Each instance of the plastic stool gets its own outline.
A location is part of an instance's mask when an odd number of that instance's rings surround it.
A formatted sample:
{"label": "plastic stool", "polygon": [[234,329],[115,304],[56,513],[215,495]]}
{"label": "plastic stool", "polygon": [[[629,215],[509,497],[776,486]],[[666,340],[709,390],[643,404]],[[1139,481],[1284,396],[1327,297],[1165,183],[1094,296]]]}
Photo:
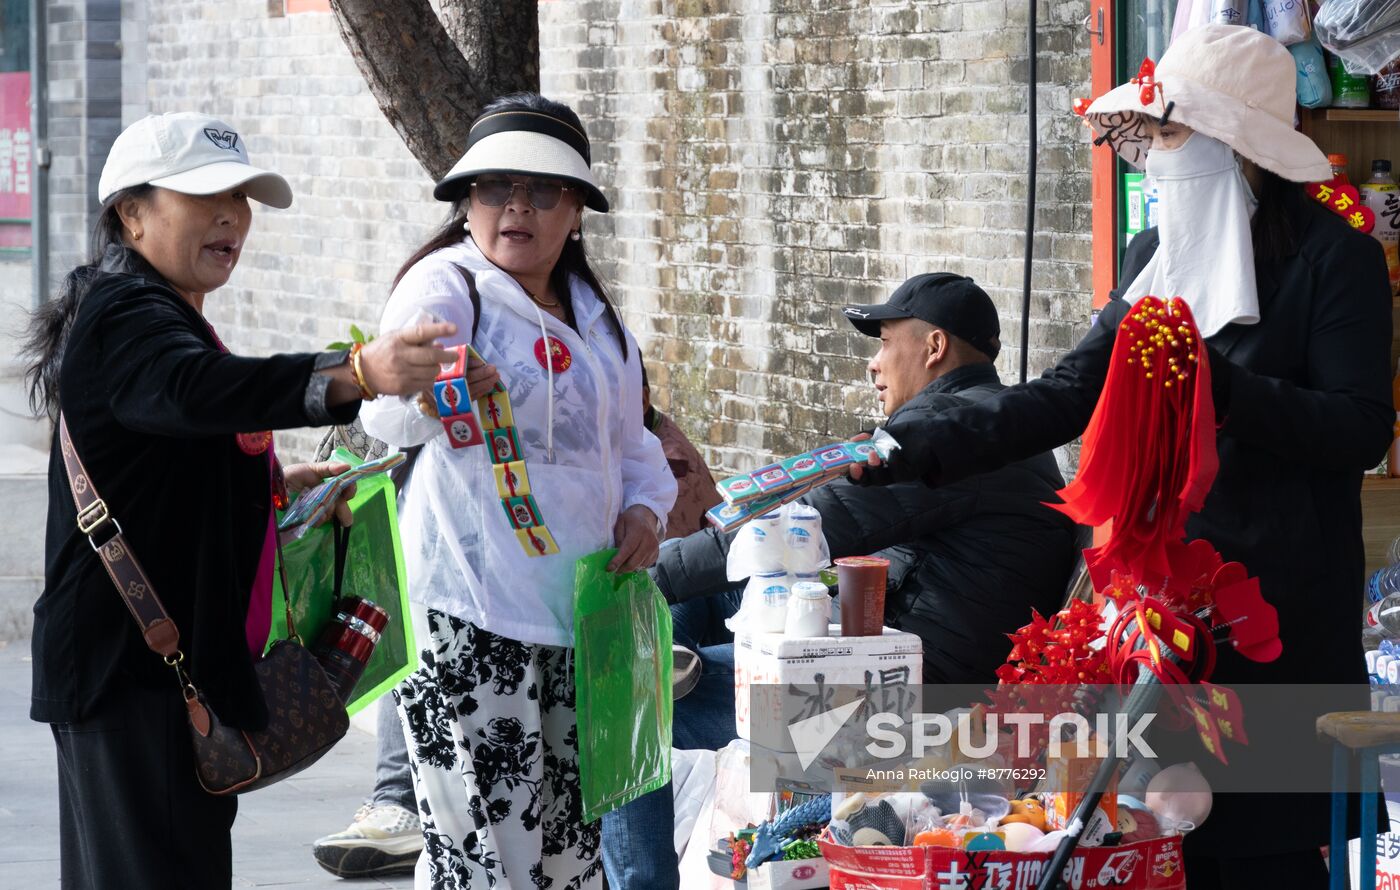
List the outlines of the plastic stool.
{"label": "plastic stool", "polygon": [[1367,711],[1329,713],[1318,718],[1316,725],[1318,734],[1329,737],[1333,743],[1333,780],[1330,852],[1330,890],[1345,890],[1348,880],[1347,845],[1346,841],[1347,795],[1345,788],[1350,759],[1355,755],[1360,763],[1361,813],[1360,890],[1375,890],[1376,878],[1378,807],[1377,798],[1380,788],[1378,759],[1380,755],[1400,752],[1400,713],[1383,713]]}

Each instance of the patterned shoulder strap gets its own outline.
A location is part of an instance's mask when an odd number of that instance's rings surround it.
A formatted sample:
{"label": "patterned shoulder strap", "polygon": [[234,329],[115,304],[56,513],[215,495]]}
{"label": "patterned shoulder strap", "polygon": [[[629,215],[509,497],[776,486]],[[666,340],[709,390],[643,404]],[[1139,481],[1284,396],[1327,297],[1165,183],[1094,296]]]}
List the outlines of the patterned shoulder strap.
{"label": "patterned shoulder strap", "polygon": [[[77,509],[77,526],[99,557],[132,616],[139,626],[149,649],[169,659],[179,657],[179,633],[146,574],[127,544],[121,527],[96,489],[73,445],[64,416],[59,417],[60,445],[71,493]],[[98,540],[109,528],[113,533],[99,544]]]}

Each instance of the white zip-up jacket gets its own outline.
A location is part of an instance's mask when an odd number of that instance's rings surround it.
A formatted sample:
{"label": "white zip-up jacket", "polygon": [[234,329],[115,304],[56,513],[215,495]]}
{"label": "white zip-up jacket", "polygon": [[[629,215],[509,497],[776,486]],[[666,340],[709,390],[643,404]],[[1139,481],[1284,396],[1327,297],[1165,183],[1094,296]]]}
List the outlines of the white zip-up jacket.
{"label": "white zip-up jacket", "polygon": [[[367,432],[395,446],[424,444],[400,503],[400,526],[411,600],[505,637],[534,644],[573,646],[574,560],[613,544],[614,523],[625,508],[643,504],[663,523],[676,497],[676,484],[658,440],[643,426],[639,348],[626,330],[627,356],[601,301],[586,283],[574,277],[570,290],[578,332],[536,307],[513,277],[491,264],[469,238],[419,260],[402,278],[385,307],[379,330],[388,332],[419,323],[424,313],[456,325],[458,334],[443,341],[447,346],[466,342],[473,334],[473,307],[459,265],[473,272],[481,300],[481,318],[473,344],[484,360],[496,366],[509,393],[533,496],[560,553],[532,558],[524,554],[500,500],[486,445],[452,449],[439,420],[425,417],[410,400],[386,397],[365,403],[359,414]],[[568,369],[554,372],[551,400],[548,373],[536,354],[543,330],[572,354]]]}

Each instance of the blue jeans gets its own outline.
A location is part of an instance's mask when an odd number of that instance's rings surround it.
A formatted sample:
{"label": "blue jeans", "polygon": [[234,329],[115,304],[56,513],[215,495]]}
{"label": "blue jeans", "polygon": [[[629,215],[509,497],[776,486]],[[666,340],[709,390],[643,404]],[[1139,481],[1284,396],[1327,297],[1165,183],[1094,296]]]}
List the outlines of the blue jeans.
{"label": "blue jeans", "polygon": [[406,740],[396,706],[391,695],[385,695],[379,700],[376,731],[377,741],[376,785],[367,803],[376,806],[395,804],[417,814],[417,799],[413,789]]}
{"label": "blue jeans", "polygon": [[[741,590],[687,602],[672,607],[674,643],[699,653],[702,665],[701,679],[693,692],[674,704],[673,746],[681,750],[719,750],[735,738],[733,634],[724,626],[724,620],[739,610]],[[615,890],[679,890],[678,862],[674,846],[674,793],[671,784],[639,798],[603,817],[602,854],[609,886]]]}

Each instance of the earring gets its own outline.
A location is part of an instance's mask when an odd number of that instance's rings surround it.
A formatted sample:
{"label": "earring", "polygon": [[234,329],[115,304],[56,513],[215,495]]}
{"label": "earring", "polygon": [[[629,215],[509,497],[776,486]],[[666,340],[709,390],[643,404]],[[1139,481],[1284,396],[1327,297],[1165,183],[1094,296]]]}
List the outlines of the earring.
{"label": "earring", "polygon": [[467,218],[462,225],[464,232],[470,233],[470,225],[469,218]]}
{"label": "earring", "polygon": [[131,233],[132,239],[135,241],[139,241],[143,236],[143,232],[138,232],[134,230]]}
{"label": "earring", "polygon": [[569,236],[572,241],[577,241],[581,240],[581,234],[580,230],[574,229]]}

